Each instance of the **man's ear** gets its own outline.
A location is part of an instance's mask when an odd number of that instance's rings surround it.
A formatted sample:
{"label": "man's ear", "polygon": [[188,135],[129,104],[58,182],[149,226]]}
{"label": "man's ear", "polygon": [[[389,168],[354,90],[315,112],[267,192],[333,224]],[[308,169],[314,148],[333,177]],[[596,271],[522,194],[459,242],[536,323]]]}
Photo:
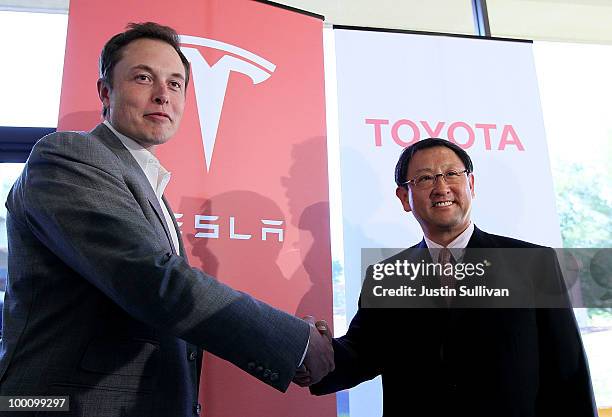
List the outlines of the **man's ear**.
{"label": "man's ear", "polygon": [[474,180],[474,176],[473,173],[469,175],[468,180],[469,186],[471,193],[472,198],[476,197],[475,196]]}
{"label": "man's ear", "polygon": [[410,206],[409,200],[409,196],[407,188],[402,186],[400,186],[396,188],[396,195],[402,204],[403,207],[406,212],[411,212],[412,210]]}
{"label": "man's ear", "polygon": [[97,80],[97,88],[99,97],[104,107],[108,109],[110,105],[110,88],[106,82],[101,78]]}

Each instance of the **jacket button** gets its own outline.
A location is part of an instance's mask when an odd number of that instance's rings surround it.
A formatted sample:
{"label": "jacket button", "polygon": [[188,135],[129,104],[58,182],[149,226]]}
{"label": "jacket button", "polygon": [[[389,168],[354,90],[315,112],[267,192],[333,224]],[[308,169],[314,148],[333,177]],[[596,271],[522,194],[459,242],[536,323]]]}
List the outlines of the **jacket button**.
{"label": "jacket button", "polygon": [[278,373],[272,373],[270,376],[270,381],[274,381],[278,380],[279,376]]}
{"label": "jacket button", "polygon": [[197,359],[197,353],[195,351],[191,351],[193,352],[190,352],[188,359],[191,361],[193,361]]}
{"label": "jacket button", "polygon": [[259,373],[263,372],[263,368],[260,364],[260,366],[258,366],[255,368],[255,372],[258,373]]}
{"label": "jacket button", "polygon": [[201,403],[200,405],[199,403],[194,406],[194,413],[198,415],[201,413],[201,408],[202,410]]}
{"label": "jacket button", "polygon": [[263,377],[266,378],[271,374],[271,371],[269,369],[265,369],[264,374],[263,372]]}
{"label": "jacket button", "polygon": [[254,362],[250,362],[247,364],[247,368],[249,371],[253,371],[255,369],[255,365],[256,366]]}

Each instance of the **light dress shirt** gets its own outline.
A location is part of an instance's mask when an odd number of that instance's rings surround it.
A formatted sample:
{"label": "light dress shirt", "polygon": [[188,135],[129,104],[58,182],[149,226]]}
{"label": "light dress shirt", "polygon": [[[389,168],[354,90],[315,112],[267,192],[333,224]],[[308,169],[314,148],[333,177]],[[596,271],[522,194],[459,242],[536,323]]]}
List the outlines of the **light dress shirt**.
{"label": "light dress shirt", "polygon": [[144,173],[157,198],[163,213],[166,222],[167,228],[170,232],[173,247],[176,254],[179,254],[179,240],[177,232],[167,206],[162,199],[163,193],[171,178],[171,173],[164,168],[156,157],[148,150],[142,147],[139,143],[117,131],[107,119],[103,123],[116,135],[125,147],[132,155]]}
{"label": "light dress shirt", "polygon": [[[463,258],[467,245],[474,231],[474,225],[471,221],[469,225],[460,235],[447,245],[447,246],[456,262],[460,262]],[[425,241],[430,253],[432,259],[437,261],[440,250],[444,247],[424,236]]]}

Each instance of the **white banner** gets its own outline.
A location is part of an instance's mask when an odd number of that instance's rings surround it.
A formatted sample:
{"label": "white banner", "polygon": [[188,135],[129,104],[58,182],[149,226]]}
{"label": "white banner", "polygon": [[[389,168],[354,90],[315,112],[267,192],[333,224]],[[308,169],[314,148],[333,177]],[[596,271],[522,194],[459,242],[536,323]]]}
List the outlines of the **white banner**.
{"label": "white banner", "polygon": [[[474,162],[475,192],[472,214],[472,221],[482,230],[556,247],[562,246],[531,43],[442,36],[335,29],[335,42],[337,77],[338,126],[340,151],[347,315],[350,320],[356,311],[361,279],[360,248],[409,247],[423,239],[421,229],[412,215],[404,212],[395,195],[394,167],[403,148],[421,139],[433,136],[451,140],[466,149]],[[351,417],[366,417],[381,415],[382,396],[379,382],[375,381],[350,390],[349,403]]]}

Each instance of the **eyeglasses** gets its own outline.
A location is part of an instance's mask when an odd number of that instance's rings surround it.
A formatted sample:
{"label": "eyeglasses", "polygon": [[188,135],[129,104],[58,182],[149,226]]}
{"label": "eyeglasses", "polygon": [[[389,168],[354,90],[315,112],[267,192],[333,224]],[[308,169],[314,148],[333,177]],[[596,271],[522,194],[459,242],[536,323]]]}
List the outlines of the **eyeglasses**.
{"label": "eyeglasses", "polygon": [[446,183],[450,185],[455,184],[460,184],[463,180],[463,174],[470,174],[469,170],[465,169],[460,171],[454,170],[450,170],[444,173],[434,174],[429,174],[421,175],[413,179],[407,181],[401,184],[405,186],[410,185],[417,189],[425,189],[433,187],[437,181],[439,177],[443,177]]}

